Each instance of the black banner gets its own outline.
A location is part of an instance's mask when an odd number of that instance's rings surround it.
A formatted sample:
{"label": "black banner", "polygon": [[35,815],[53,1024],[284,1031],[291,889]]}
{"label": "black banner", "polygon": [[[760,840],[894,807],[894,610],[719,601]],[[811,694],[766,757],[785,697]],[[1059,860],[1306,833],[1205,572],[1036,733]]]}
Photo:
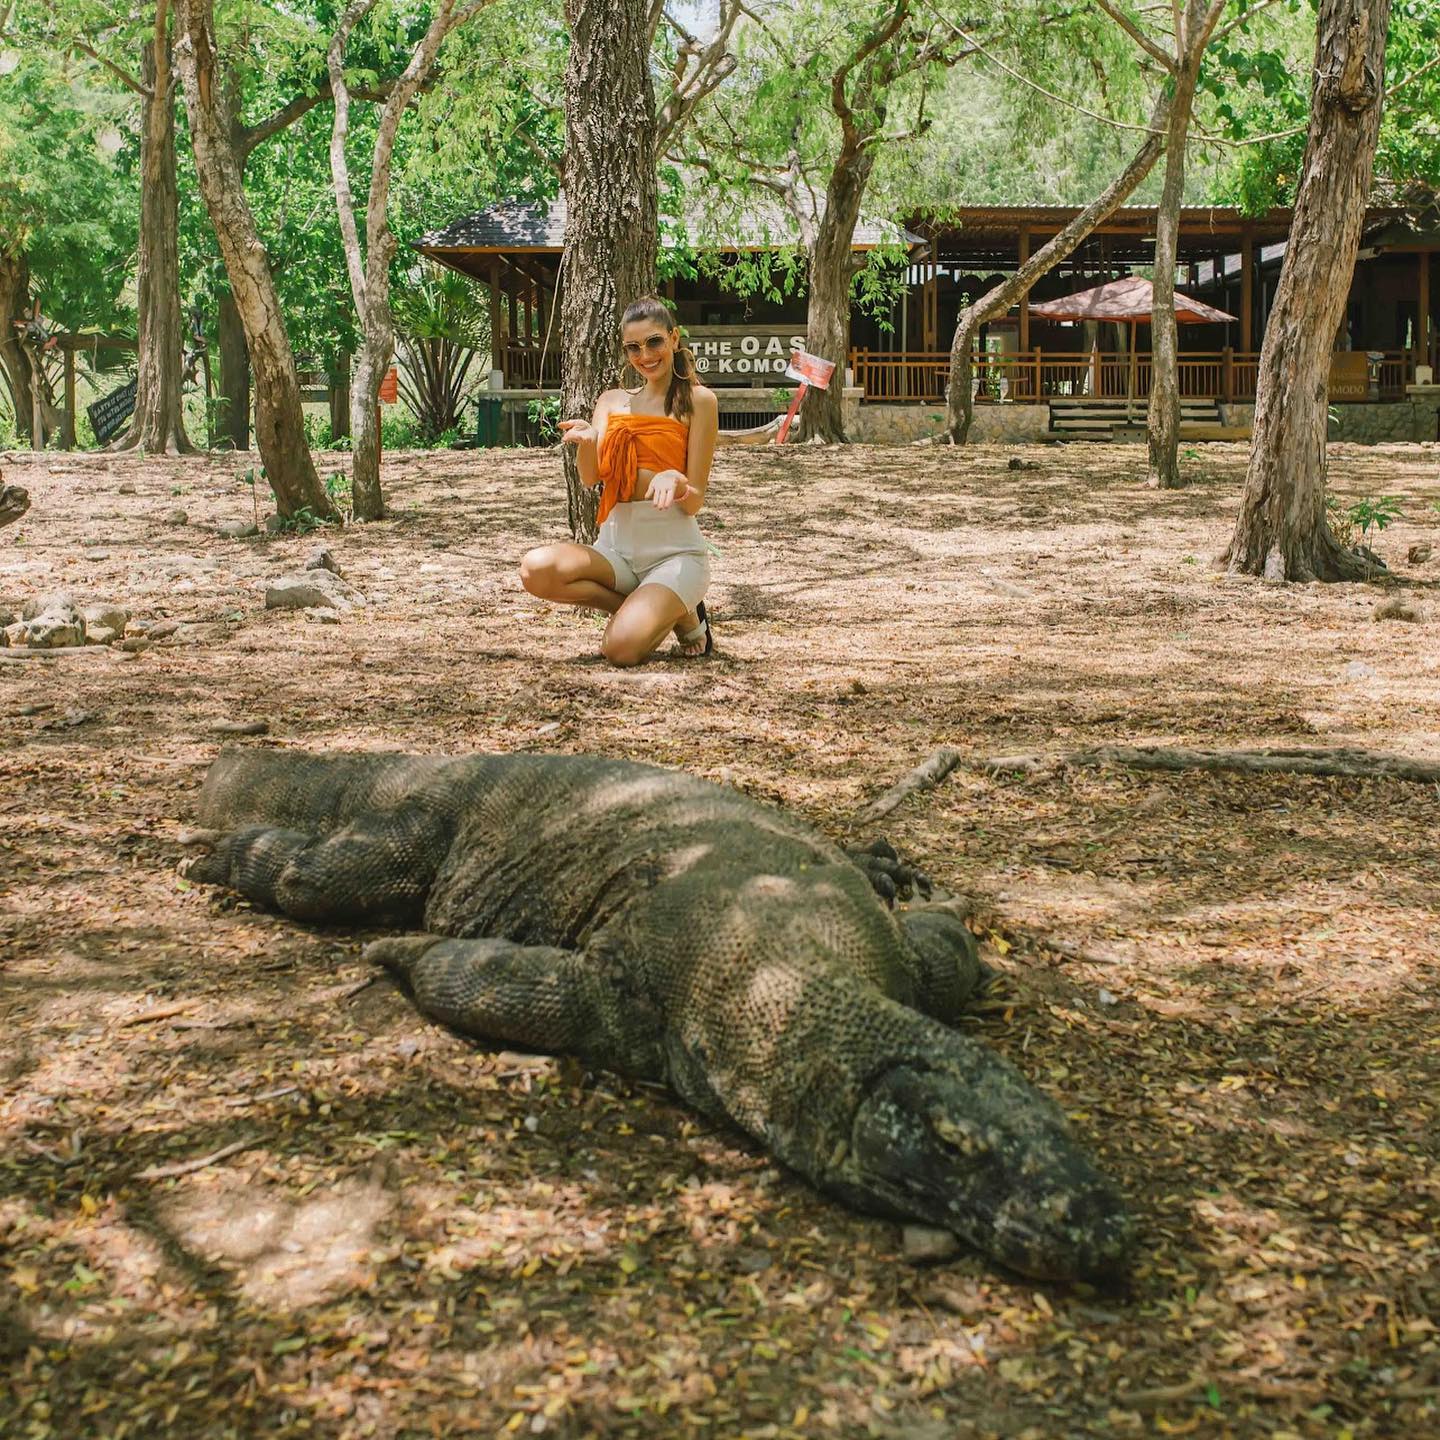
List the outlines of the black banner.
{"label": "black banner", "polygon": [[104,444],[116,435],[134,411],[137,391],[137,380],[132,378],[128,383],[86,407],[97,444]]}

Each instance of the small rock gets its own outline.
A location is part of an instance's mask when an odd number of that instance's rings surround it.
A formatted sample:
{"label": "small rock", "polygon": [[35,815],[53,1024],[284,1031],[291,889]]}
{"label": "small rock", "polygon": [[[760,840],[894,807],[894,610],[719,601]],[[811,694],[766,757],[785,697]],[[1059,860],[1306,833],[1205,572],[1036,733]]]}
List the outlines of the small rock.
{"label": "small rock", "polygon": [[1373,612],[1373,618],[1378,621],[1394,619],[1409,622],[1417,622],[1422,618],[1419,608],[1396,596],[1376,606]]}
{"label": "small rock", "polygon": [[8,626],[5,631],[8,645],[36,649],[52,649],[82,646],[85,642],[85,622],[69,596],[57,593],[40,597],[23,605],[21,620]]}
{"label": "small rock", "polygon": [[210,725],[211,733],[226,735],[247,736],[256,736],[268,733],[269,727],[268,722],[261,720],[248,721],[230,720],[222,720]]}
{"label": "small rock", "polygon": [[67,708],[61,715],[37,723],[36,730],[52,729],[75,728],[92,718],[91,712],[75,707]]}
{"label": "small rock", "polygon": [[117,494],[134,496],[137,492],[134,483],[123,483],[117,487]]}
{"label": "small rock", "polygon": [[176,633],[180,627],[180,622],[173,620],[165,620],[150,625],[147,632],[148,636],[151,640],[160,640],[168,638]]}
{"label": "small rock", "polygon": [[188,513],[182,509],[177,508],[167,511],[164,518],[165,523],[174,526],[184,526],[188,524]]}
{"label": "small rock", "polygon": [[233,519],[220,522],[216,528],[216,533],[223,538],[233,538],[238,539],[252,537],[259,534],[258,528],[253,522],[240,519]]}
{"label": "small rock", "polygon": [[107,645],[111,644],[120,637],[119,632],[112,628],[101,625],[91,625],[87,624],[85,640],[88,645]]}
{"label": "small rock", "polygon": [[266,516],[264,523],[264,530],[270,534],[277,534],[282,532],[284,528],[284,520],[278,513],[272,513]]}
{"label": "small rock", "polygon": [[1118,1004],[1118,997],[1107,989],[1101,988],[1097,993],[1097,1002],[1102,1006],[1109,1007]]}
{"label": "small rock", "polygon": [[774,1258],[770,1252],[752,1247],[741,1247],[732,1252],[730,1259],[734,1268],[742,1273],[751,1274],[758,1274],[770,1268],[774,1262]]}
{"label": "small rock", "polygon": [[1011,471],[1035,471],[1041,468],[1038,462],[1017,457],[1011,457],[1007,463],[1007,469]]}
{"label": "small rock", "polygon": [[1407,553],[1407,562],[1413,566],[1424,565],[1432,556],[1432,545],[1428,542],[1411,545]]}
{"label": "small rock", "polygon": [[305,619],[313,623],[326,624],[340,624],[340,613],[333,608],[323,607],[322,608],[306,609],[305,614]]}
{"label": "small rock", "polygon": [[86,605],[81,613],[86,625],[87,635],[91,634],[97,628],[107,629],[118,634],[123,633],[129,618],[128,612],[117,606],[100,603]]}
{"label": "small rock", "polygon": [[131,619],[123,626],[123,632],[126,638],[146,635],[150,628],[150,622],[138,619]]}
{"label": "small rock", "polygon": [[137,654],[149,649],[152,643],[149,638],[143,635],[130,635],[120,641],[118,648],[126,653]]}
{"label": "small rock", "polygon": [[1378,672],[1367,663],[1360,661],[1351,661],[1344,666],[1341,673],[1344,678],[1353,680],[1375,678]]}
{"label": "small rock", "polygon": [[78,616],[78,608],[72,595],[66,592],[48,592],[24,603],[22,607],[20,618],[24,620],[33,619],[45,614],[70,612]]}
{"label": "small rock", "polygon": [[268,585],[265,594],[265,608],[326,608],[333,610],[344,611],[365,603],[365,597],[350,584],[328,570],[316,569],[279,577]]}
{"label": "small rock", "polygon": [[330,550],[323,546],[312,550],[305,560],[302,568],[307,571],[324,569],[338,576],[341,572]]}
{"label": "small rock", "polygon": [[7,609],[0,608],[0,631],[15,623],[17,618],[13,612]]}
{"label": "small rock", "polygon": [[903,1250],[906,1259],[914,1263],[941,1261],[951,1258],[960,1252],[960,1242],[954,1234],[946,1230],[917,1225],[905,1225],[902,1231]]}
{"label": "small rock", "polygon": [[40,702],[23,705],[15,712],[22,717],[29,717],[44,713],[47,710],[53,708],[51,702]]}
{"label": "small rock", "polygon": [[110,551],[103,549],[93,549],[86,552],[83,558],[89,562],[100,562],[110,558]]}

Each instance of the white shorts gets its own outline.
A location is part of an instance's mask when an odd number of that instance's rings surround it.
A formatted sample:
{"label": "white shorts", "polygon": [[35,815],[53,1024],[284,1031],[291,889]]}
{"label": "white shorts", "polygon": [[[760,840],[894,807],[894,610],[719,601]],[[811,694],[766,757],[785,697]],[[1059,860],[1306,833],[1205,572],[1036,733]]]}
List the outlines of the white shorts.
{"label": "white shorts", "polygon": [[616,504],[602,525],[592,549],[609,563],[615,575],[615,590],[627,595],[645,583],[665,585],[693,611],[707,590],[710,577],[709,558],[696,519],[674,505],[660,511],[648,500]]}

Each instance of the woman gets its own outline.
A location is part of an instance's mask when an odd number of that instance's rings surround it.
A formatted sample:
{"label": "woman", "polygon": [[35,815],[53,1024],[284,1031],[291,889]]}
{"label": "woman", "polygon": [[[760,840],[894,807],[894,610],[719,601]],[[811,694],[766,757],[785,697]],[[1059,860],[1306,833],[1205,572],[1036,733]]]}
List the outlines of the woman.
{"label": "woman", "polygon": [[576,447],[580,481],[589,489],[601,483],[600,531],[593,546],[565,543],[537,547],[523,557],[520,576],[526,590],[543,599],[603,610],[610,615],[601,645],[604,656],[618,666],[641,664],[673,629],[682,656],[709,655],[714,641],[703,600],[711,569],[695,515],[704,502],[718,431],[718,405],[714,392],[696,383],[693,357],[683,347],[674,316],[663,301],[650,295],[631,304],[622,317],[623,354],[644,382],[638,390],[613,389],[601,394],[592,420],[562,420],[563,441]]}

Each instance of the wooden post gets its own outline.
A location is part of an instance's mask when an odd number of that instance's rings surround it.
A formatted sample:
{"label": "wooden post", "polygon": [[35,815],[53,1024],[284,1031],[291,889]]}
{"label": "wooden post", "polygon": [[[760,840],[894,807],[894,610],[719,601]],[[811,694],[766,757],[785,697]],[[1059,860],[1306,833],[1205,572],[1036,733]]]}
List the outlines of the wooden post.
{"label": "wooden post", "polygon": [[[1019,299],[1019,319],[1018,350],[1024,352],[1030,348],[1029,337],[1029,303],[1027,290]],[[1030,234],[1028,227],[1022,226],[1019,231],[1018,246],[1018,264],[1022,267],[1029,258]]]}
{"label": "wooden post", "polygon": [[351,435],[351,368],[352,358],[349,352],[340,350],[335,357],[333,371],[329,378],[329,397],[330,419],[332,441]]}
{"label": "wooden post", "polygon": [[1222,368],[1222,399],[1228,403],[1234,400],[1234,373],[1233,369],[1234,355],[1233,348],[1228,345],[1223,349]]}
{"label": "wooden post", "polygon": [[489,277],[490,298],[489,309],[491,340],[491,370],[504,370],[504,361],[501,304],[500,264],[498,259],[493,259],[490,266]]}
{"label": "wooden post", "polygon": [[1041,348],[1036,346],[1033,353],[1034,357],[1033,363],[1034,379],[1033,398],[1037,404],[1042,400],[1042,353]]}
{"label": "wooden post", "polygon": [[1417,256],[1419,271],[1418,300],[1418,315],[1416,341],[1416,362],[1429,364],[1430,347],[1430,251],[1421,250]]}
{"label": "wooden post", "polygon": [[1241,339],[1240,349],[1247,357],[1253,350],[1253,315],[1254,307],[1253,284],[1254,256],[1252,235],[1248,229],[1243,232],[1241,244],[1241,301],[1240,305]]}
{"label": "wooden post", "polygon": [[75,362],[73,348],[67,343],[64,347],[64,410],[61,427],[61,449],[74,450],[76,441],[75,437],[77,409]]}

